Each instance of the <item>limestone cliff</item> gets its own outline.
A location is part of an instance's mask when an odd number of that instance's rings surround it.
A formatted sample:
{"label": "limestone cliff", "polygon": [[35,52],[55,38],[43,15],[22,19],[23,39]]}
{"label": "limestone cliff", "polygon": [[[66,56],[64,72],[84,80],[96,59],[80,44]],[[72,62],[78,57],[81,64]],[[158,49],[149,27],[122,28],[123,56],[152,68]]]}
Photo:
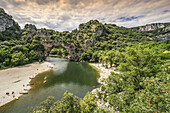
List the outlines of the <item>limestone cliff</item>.
{"label": "limestone cliff", "polygon": [[[0,32],[8,30],[14,32],[20,31],[20,27],[19,26],[12,18],[12,16],[11,16],[6,13],[5,12],[1,7],[0,10]],[[9,28],[14,27],[11,29]]]}
{"label": "limestone cliff", "polygon": [[167,34],[155,36],[157,37],[157,40],[162,41],[166,40],[170,40],[170,33],[167,33]]}
{"label": "limestone cliff", "polygon": [[[92,20],[86,23],[82,24],[79,25],[79,32],[81,33],[78,33],[77,38],[77,39],[82,47],[83,49],[87,49],[93,45],[97,41],[96,38],[101,36],[103,34],[104,30],[104,26],[100,23],[98,23],[100,22],[96,20]],[[84,41],[82,44],[81,40],[85,40]],[[82,35],[83,33],[83,37]]]}
{"label": "limestone cliff", "polygon": [[157,40],[164,41],[165,40],[169,40],[170,38],[170,23],[153,23],[155,24],[150,24],[143,26],[136,27],[132,28],[135,29],[139,31],[151,34],[155,36],[156,36]]}
{"label": "limestone cliff", "polygon": [[56,31],[43,28],[44,29],[37,29],[35,25],[30,24],[26,24],[23,30],[22,31],[22,39],[27,40],[38,40],[44,46],[45,50],[45,55],[48,56],[50,52],[53,48],[63,48],[67,51],[69,55],[66,57],[68,58],[75,61],[79,60],[79,58],[81,55],[81,53],[90,47],[91,47],[96,43],[97,39],[97,37],[99,37],[103,34],[104,30],[104,26],[96,20],[92,20],[88,22],[80,25],[79,28],[80,29],[74,32],[76,33],[71,33],[67,31],[62,32],[58,32]]}
{"label": "limestone cliff", "polygon": [[164,28],[166,26],[164,24],[160,23],[155,23],[151,24],[148,24],[144,26],[135,27],[135,29],[137,29],[139,31],[148,31],[155,30],[159,28]]}
{"label": "limestone cliff", "polygon": [[[45,49],[45,53],[43,50],[45,56],[48,56],[50,52],[53,48],[57,49],[61,49],[66,52],[65,57],[66,57],[72,60],[77,61],[79,60],[80,56],[84,56],[83,55],[82,53],[87,51],[92,48],[95,44],[97,44],[96,47],[102,47],[99,49],[104,49],[106,44],[110,44],[109,49],[113,47],[119,47],[122,45],[120,44],[126,45],[126,43],[120,43],[125,40],[127,40],[124,42],[129,42],[129,40],[136,41],[140,41],[142,35],[142,39],[153,37],[150,39],[157,37],[157,40],[169,40],[170,36],[170,23],[161,23],[149,24],[145,26],[141,26],[130,29],[129,28],[121,27],[117,26],[113,24],[103,24],[101,23],[97,20],[90,20],[89,22],[80,24],[78,30],[76,29],[71,32],[67,31],[60,32],[48,29],[43,28],[39,29],[37,29],[35,25],[30,24],[26,24],[24,28],[25,29],[20,30],[20,28],[18,24],[14,21],[10,15],[6,14],[4,10],[0,8],[0,41],[11,40],[11,35],[16,38],[14,38],[14,40],[18,39],[22,38],[21,39],[25,40],[30,43],[34,42],[37,44],[43,45]],[[16,34],[16,35],[15,37],[12,33],[11,32]],[[10,34],[10,36],[6,36],[6,34]],[[107,40],[112,40],[108,43]],[[140,36],[136,36],[137,33]],[[18,36],[17,33],[18,33],[20,34]],[[95,43],[97,42],[101,42],[99,43]]]}

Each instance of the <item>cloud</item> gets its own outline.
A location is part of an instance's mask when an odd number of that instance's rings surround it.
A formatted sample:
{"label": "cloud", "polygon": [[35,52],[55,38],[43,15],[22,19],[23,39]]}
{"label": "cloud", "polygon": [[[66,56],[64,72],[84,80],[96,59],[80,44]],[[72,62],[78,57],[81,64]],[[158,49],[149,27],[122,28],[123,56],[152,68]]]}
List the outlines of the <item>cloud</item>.
{"label": "cloud", "polygon": [[170,6],[170,4],[169,0],[1,0],[0,3],[0,7],[4,8],[7,13],[13,16],[13,18],[21,25],[22,29],[26,23],[30,23],[34,24],[39,28],[45,27],[46,28],[61,31],[69,30],[70,31],[78,27],[79,24],[86,22],[92,19],[98,19],[100,22],[105,23],[110,23],[120,25],[118,26],[132,27],[146,24],[158,22],[168,22],[170,17],[170,11],[168,10]]}
{"label": "cloud", "polygon": [[49,3],[55,3],[59,1],[60,0],[22,0],[28,2],[33,2],[38,4],[39,5],[45,5]]}
{"label": "cloud", "polygon": [[170,10],[164,10],[163,12],[165,13],[170,12]]}

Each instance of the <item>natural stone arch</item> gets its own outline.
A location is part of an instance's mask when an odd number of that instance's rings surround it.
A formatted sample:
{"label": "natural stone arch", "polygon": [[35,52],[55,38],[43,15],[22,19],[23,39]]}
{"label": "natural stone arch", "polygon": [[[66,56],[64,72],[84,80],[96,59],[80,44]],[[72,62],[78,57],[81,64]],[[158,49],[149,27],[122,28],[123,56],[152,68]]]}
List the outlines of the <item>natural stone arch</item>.
{"label": "natural stone arch", "polygon": [[66,50],[69,54],[68,58],[71,60],[79,61],[77,60],[79,60],[78,57],[82,54],[79,52],[76,53],[75,49],[78,48],[72,45],[68,45],[67,43],[62,42],[54,41],[50,43],[49,43],[46,41],[41,41],[41,43],[44,47],[45,49],[45,53],[44,51],[45,56],[48,56],[51,50],[55,47],[61,47],[65,49],[66,49]]}

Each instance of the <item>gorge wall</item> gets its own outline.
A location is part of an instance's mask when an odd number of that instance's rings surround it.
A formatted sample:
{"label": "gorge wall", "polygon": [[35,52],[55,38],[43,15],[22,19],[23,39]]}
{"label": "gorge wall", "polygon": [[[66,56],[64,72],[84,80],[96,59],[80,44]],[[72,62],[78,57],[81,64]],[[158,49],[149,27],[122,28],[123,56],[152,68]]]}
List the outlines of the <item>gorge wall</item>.
{"label": "gorge wall", "polygon": [[148,31],[155,30],[159,28],[164,28],[166,26],[164,24],[160,23],[155,23],[151,24],[148,24],[144,26],[135,27],[135,29],[137,29],[139,31]]}
{"label": "gorge wall", "polygon": [[152,24],[148,24],[144,26],[135,27],[132,29],[135,29],[139,31],[148,33],[152,34],[156,36],[157,40],[162,41],[166,40],[170,40],[170,23],[154,23]]}
{"label": "gorge wall", "polygon": [[[126,46],[128,42],[140,42],[141,39],[151,39],[150,34],[151,34],[155,35],[151,37],[157,37],[157,40],[161,40],[161,41],[170,39],[170,24],[168,23],[161,23],[149,24],[145,26],[141,26],[133,28],[128,28],[116,26],[115,24],[103,24],[101,23],[97,20],[90,20],[90,21],[86,23],[80,24],[78,29],[73,30],[72,32],[66,31],[60,32],[48,29],[43,28],[39,29],[37,29],[35,25],[30,24],[26,24],[24,28],[24,29],[21,30],[19,25],[12,19],[12,16],[8,15],[4,10],[0,8],[0,41],[11,40],[18,40],[18,39],[26,41],[30,43],[34,42],[42,44],[45,50],[41,52],[43,53],[44,52],[45,56],[48,56],[50,52],[53,48],[61,48],[67,51],[68,55],[64,57],[66,57],[72,60],[77,61],[78,61],[83,52],[84,52],[95,45],[98,40],[99,44],[95,46],[101,48],[99,49],[104,50],[106,45],[110,44],[110,48],[106,48],[109,49],[119,47],[123,45],[125,45]],[[138,34],[139,36],[135,35]],[[145,34],[142,33],[145,32]]]}
{"label": "gorge wall", "polygon": [[8,29],[16,25],[17,26],[19,29],[16,30],[20,31],[20,29],[19,25],[18,27],[17,24],[12,18],[12,16],[11,16],[6,13],[5,12],[1,7],[0,10],[0,32],[8,30],[10,30]]}
{"label": "gorge wall", "polygon": [[[43,28],[41,29],[37,29],[35,25],[30,24],[26,24],[24,29],[22,31],[22,39],[27,40],[37,40],[44,46],[45,50],[45,56],[48,56],[50,52],[53,48],[60,47],[65,49],[69,54],[67,57],[68,58],[75,61],[78,61],[81,54],[81,53],[93,45],[97,40],[96,38],[101,36],[104,31],[104,28],[102,24],[95,20],[92,20],[87,23],[79,25],[79,30],[75,30],[75,33],[71,33],[67,31],[63,32],[58,32],[56,31]],[[87,27],[90,32],[91,32],[90,34],[85,32]],[[76,39],[76,43],[75,41]]]}

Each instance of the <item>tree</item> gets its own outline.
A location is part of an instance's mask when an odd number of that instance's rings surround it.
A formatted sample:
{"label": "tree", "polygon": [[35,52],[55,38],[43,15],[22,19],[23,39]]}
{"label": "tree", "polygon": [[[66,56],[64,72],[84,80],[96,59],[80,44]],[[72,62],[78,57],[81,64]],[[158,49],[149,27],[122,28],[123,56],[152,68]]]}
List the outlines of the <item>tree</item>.
{"label": "tree", "polygon": [[[160,97],[155,97],[156,95],[154,94],[164,95],[165,99],[161,101],[164,102],[167,97],[163,93],[159,92],[160,91],[161,91],[158,85],[160,81],[154,82],[155,84],[151,86],[149,90],[148,91],[148,87],[145,87],[146,81],[151,82],[150,80],[153,80],[157,78],[157,74],[159,74],[161,68],[162,63],[159,56],[153,51],[147,49],[141,48],[135,48],[137,49],[131,48],[127,48],[125,53],[124,54],[124,61],[122,60],[117,68],[121,73],[120,74],[112,73],[106,81],[107,86],[103,86],[108,96],[106,99],[109,103],[112,106],[117,110],[123,112],[134,112],[134,107],[139,107],[139,102],[142,106],[146,106],[147,101],[151,100],[149,98],[153,96],[155,96],[152,98],[158,98]],[[138,97],[136,95],[140,93],[141,92],[143,92],[143,99],[145,100],[146,98],[146,102],[144,101],[137,101],[137,104],[136,101]],[[156,100],[153,106],[159,106],[157,102]],[[160,106],[164,106],[167,110],[166,104],[167,106],[167,99],[165,105],[160,105]],[[154,107],[152,111],[154,111],[158,110],[158,109]],[[158,87],[158,92],[153,89],[157,89]],[[147,95],[149,97],[144,97]],[[131,110],[130,106],[131,107],[133,108]],[[149,110],[146,111],[150,112]]]}
{"label": "tree", "polygon": [[95,96],[88,92],[84,98],[83,97],[83,101],[82,99],[80,104],[81,106],[81,113],[90,113],[94,112],[97,106],[95,99]]}
{"label": "tree", "polygon": [[64,94],[62,99],[61,100],[54,103],[54,98],[52,97],[48,97],[45,101],[41,103],[41,106],[38,106],[32,109],[31,112],[32,113],[38,113],[36,112],[41,113],[91,113],[95,111],[97,106],[95,99],[95,96],[90,93],[87,93],[85,97],[82,99],[78,98],[80,97],[74,96],[71,92],[70,94],[67,90]]}
{"label": "tree", "polygon": [[[130,107],[129,110],[131,113],[132,111],[135,112],[166,112],[170,111],[169,99],[170,97],[169,92],[170,88],[169,86],[170,84],[168,80],[168,83],[166,82],[167,80],[162,80],[157,78],[151,77],[153,78],[147,78],[142,85],[144,85],[145,88],[143,90],[139,90],[139,92],[135,93],[135,98]],[[167,74],[166,76],[168,76]]]}
{"label": "tree", "polygon": [[80,111],[80,106],[79,102],[80,104],[80,100],[79,98],[75,96],[74,98],[73,95],[73,94],[66,91],[64,94],[62,99],[60,100],[62,101],[58,101],[53,104],[55,105],[51,107],[49,111],[49,112],[62,113],[79,113]]}
{"label": "tree", "polygon": [[53,107],[54,101],[54,97],[53,96],[49,96],[46,100],[41,103],[41,105],[31,109],[30,113],[48,113],[49,110],[52,105]]}
{"label": "tree", "polygon": [[43,60],[44,58],[44,56],[41,52],[32,50],[30,51],[28,57],[29,55],[29,60],[32,61]]}
{"label": "tree", "polygon": [[0,47],[0,62],[4,62],[4,61],[7,57],[8,59],[10,55],[10,51],[8,46],[4,46]]}
{"label": "tree", "polygon": [[29,59],[27,58],[26,57],[22,52],[18,52],[20,53],[13,53],[12,55],[12,59],[11,60],[12,64],[18,66],[16,65],[21,65],[27,63]]}

